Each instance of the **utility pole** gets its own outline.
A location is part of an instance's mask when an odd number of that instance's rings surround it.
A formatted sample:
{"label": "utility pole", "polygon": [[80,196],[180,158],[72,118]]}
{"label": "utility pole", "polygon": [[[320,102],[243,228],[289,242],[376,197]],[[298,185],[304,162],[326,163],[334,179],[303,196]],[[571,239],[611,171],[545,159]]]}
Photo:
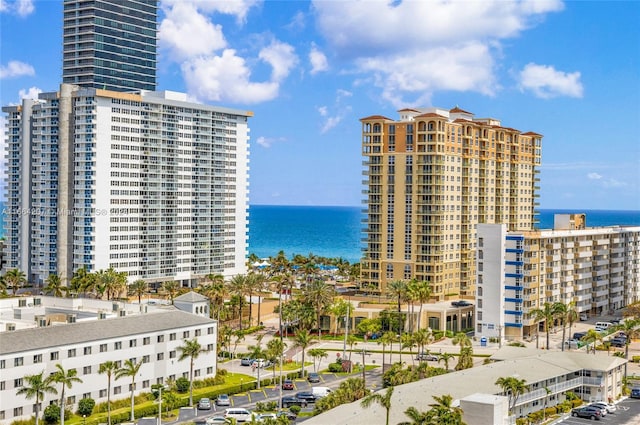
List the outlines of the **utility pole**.
{"label": "utility pole", "polygon": [[367,353],[365,349],[363,347],[362,352],[362,372],[363,386],[366,390],[366,378],[365,373],[366,369],[365,364],[365,356]]}
{"label": "utility pole", "polygon": [[162,425],[162,421],[161,417],[162,411],[162,390],[163,386],[162,385],[157,389],[159,389],[158,406],[159,404],[158,421],[158,425]]}
{"label": "utility pole", "polygon": [[279,377],[279,402],[278,400],[279,411],[282,410],[282,388],[283,382],[282,375],[283,363],[284,347],[283,338],[282,315],[282,301],[281,303],[282,295],[282,285],[279,288],[278,306],[279,314],[279,326],[280,348],[283,350],[280,352],[279,361],[280,370]]}
{"label": "utility pole", "polygon": [[349,321],[350,302],[347,306],[347,312],[345,320],[345,334],[344,338],[343,347],[342,360],[346,359],[346,348],[349,330],[349,325],[350,319]]}

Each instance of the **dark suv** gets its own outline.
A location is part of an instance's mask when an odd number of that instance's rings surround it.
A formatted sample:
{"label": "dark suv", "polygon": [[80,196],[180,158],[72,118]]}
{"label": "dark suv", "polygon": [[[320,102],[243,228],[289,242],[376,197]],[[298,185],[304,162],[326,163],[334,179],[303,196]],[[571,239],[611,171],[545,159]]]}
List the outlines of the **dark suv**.
{"label": "dark suv", "polygon": [[463,307],[473,305],[469,302],[464,300],[457,300],[459,301],[455,301],[451,302],[451,305],[454,307]]}
{"label": "dark suv", "polygon": [[640,398],[640,387],[636,387],[638,388],[632,388],[630,396],[632,398]]}
{"label": "dark suv", "polygon": [[577,417],[593,419],[599,420],[603,417],[600,409],[596,407],[591,406],[587,406],[583,407],[574,408],[571,412],[572,416]]}
{"label": "dark suv", "polygon": [[627,339],[623,337],[616,337],[612,339],[611,340],[611,346],[616,347],[623,347],[626,345]]}

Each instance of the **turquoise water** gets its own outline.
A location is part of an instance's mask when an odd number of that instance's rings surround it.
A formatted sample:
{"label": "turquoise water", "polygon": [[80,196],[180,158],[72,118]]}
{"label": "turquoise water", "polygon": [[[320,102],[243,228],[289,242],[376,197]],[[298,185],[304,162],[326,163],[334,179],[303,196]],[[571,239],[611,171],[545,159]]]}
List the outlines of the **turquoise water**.
{"label": "turquoise water", "polygon": [[[341,257],[351,263],[359,262],[361,251],[362,207],[279,206],[251,205],[249,211],[250,228],[249,233],[249,253],[253,253],[262,258],[276,255],[282,249],[289,258],[297,254],[305,255],[312,254],[327,257]],[[570,210],[547,210],[540,210],[540,229],[552,229],[554,213],[587,213],[587,226],[630,225],[640,226],[640,211]]]}

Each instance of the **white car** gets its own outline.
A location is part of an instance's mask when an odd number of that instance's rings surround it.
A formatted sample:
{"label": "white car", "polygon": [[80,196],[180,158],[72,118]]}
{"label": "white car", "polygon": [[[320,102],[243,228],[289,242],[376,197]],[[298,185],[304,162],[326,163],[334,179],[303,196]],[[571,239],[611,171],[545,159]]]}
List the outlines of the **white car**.
{"label": "white car", "polygon": [[253,361],[252,366],[252,367],[256,367],[265,368],[271,366],[271,362],[269,360],[261,359],[257,359]]}
{"label": "white car", "polygon": [[607,412],[608,413],[614,413],[617,409],[617,408],[614,404],[610,403],[600,402],[596,402],[591,404],[593,406],[604,408]]}

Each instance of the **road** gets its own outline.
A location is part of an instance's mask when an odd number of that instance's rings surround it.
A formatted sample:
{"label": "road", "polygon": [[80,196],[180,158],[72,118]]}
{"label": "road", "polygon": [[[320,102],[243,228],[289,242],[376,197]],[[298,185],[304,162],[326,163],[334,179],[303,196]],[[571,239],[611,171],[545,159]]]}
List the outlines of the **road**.
{"label": "road", "polygon": [[[629,398],[623,400],[617,404],[617,412],[610,414],[608,414],[599,421],[599,423],[609,425],[636,425],[640,424],[640,399],[633,399]],[[594,422],[587,418],[581,418],[569,417],[557,423],[565,425],[577,425],[591,423]]]}

